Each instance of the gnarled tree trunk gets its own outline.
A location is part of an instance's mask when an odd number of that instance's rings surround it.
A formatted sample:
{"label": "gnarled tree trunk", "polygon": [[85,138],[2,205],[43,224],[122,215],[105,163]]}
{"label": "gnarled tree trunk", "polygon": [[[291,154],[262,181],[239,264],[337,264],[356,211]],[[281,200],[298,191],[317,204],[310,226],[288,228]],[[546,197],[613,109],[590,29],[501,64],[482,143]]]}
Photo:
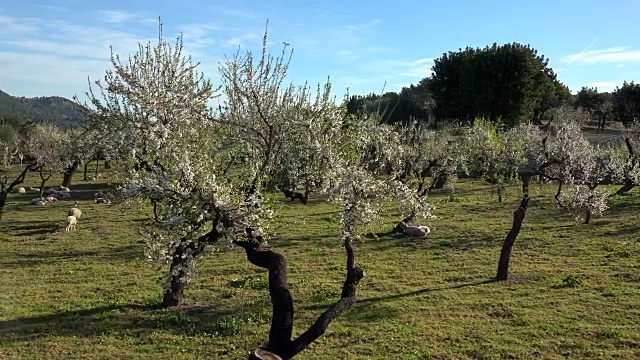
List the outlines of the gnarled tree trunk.
{"label": "gnarled tree trunk", "polygon": [[196,239],[192,240],[183,239],[176,247],[173,253],[170,269],[168,283],[163,296],[161,307],[166,308],[174,307],[182,304],[184,292],[187,284],[185,277],[187,275],[185,269],[190,269],[191,262],[203,253],[207,245],[217,242],[223,236],[218,231],[216,227],[221,218],[228,225],[228,218],[219,215],[213,219],[213,223],[212,230]]}
{"label": "gnarled tree trunk", "polygon": [[508,280],[508,274],[511,251],[521,227],[523,221],[525,217],[529,198],[527,194],[524,194],[518,209],[514,213],[514,217],[511,229],[505,239],[502,248],[498,265],[497,274],[494,280],[500,281]]}
{"label": "gnarled tree trunk", "polygon": [[8,180],[5,178],[0,178],[0,221],[2,220],[4,209],[9,192],[16,186],[24,182],[27,173],[35,169],[36,164],[28,164],[23,170],[11,183],[7,184]]}
{"label": "gnarled tree trunk", "polygon": [[344,242],[347,255],[347,275],[343,285],[341,298],[322,313],[310,328],[292,341],[292,333],[294,313],[293,300],[287,284],[287,267],[285,257],[279,253],[261,248],[259,244],[250,242],[234,242],[245,249],[248,260],[253,264],[269,270],[269,291],[272,302],[272,319],[268,342],[264,348],[257,350],[248,357],[254,360],[277,359],[287,360],[292,358],[302,351],[323,334],[331,322],[346,310],[352,306],[356,298],[356,290],[360,280],[364,277],[364,271],[355,266],[354,255],[351,239],[347,238]]}
{"label": "gnarled tree trunk", "polygon": [[65,187],[69,187],[71,185],[71,181],[73,176],[78,168],[80,164],[80,162],[78,161],[74,161],[69,167],[65,168],[65,171],[63,176],[63,180],[61,185]]}

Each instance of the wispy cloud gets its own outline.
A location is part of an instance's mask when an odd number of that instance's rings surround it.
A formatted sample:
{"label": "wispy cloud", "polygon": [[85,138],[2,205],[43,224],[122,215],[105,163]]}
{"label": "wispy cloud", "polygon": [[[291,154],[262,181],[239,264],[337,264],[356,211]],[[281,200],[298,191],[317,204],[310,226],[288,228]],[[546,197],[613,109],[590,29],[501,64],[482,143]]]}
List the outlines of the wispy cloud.
{"label": "wispy cloud", "polygon": [[419,80],[429,76],[432,74],[432,67],[434,63],[435,58],[424,58],[416,60],[405,63],[404,67],[404,71],[400,72],[399,75],[409,77],[415,78]]}
{"label": "wispy cloud", "polygon": [[[138,21],[132,16],[122,16],[117,12],[107,12],[109,17],[107,23],[81,23],[62,20],[50,20],[46,18],[0,16],[0,28],[4,29],[0,34],[0,64],[0,79],[3,79],[1,86],[10,93],[12,88],[24,93],[25,89],[30,89],[26,96],[37,96],[51,94],[52,89],[61,90],[56,95],[70,97],[75,94],[82,95],[87,89],[87,75],[93,79],[101,78],[110,66],[110,46],[113,46],[113,51],[125,58],[131,53],[137,50],[138,44],[157,39],[157,28],[126,27],[122,28],[110,26],[113,22]],[[185,53],[208,66],[202,70],[209,76],[216,74],[218,60],[223,57],[204,50],[208,45],[232,40],[230,35],[214,34],[217,28],[211,24],[191,24],[180,29],[173,27],[170,32],[165,24],[165,35],[185,31]],[[173,34],[165,37],[170,40]],[[34,93],[42,90],[42,94]]]}
{"label": "wispy cloud", "polygon": [[600,82],[593,82],[587,85],[589,87],[597,88],[600,92],[610,92],[614,90],[618,86],[622,84],[620,83],[607,81],[604,81]]}
{"label": "wispy cloud", "polygon": [[122,11],[106,10],[108,11],[102,11],[98,14],[102,20],[111,23],[122,23],[136,18],[138,15],[134,13]]}
{"label": "wispy cloud", "polygon": [[577,63],[589,64],[606,63],[611,63],[615,62],[619,63],[636,62],[640,62],[640,50],[633,49],[627,46],[622,47],[614,47],[597,50],[590,50],[565,56],[564,59],[568,64]]}
{"label": "wispy cloud", "polygon": [[51,11],[62,12],[64,13],[69,12],[69,9],[63,7],[57,6],[48,5],[38,4],[32,4],[31,6],[47,10]]}
{"label": "wispy cloud", "polygon": [[595,38],[589,45],[574,57],[568,60],[565,66],[569,67],[579,56],[584,55],[598,40],[598,38]]}

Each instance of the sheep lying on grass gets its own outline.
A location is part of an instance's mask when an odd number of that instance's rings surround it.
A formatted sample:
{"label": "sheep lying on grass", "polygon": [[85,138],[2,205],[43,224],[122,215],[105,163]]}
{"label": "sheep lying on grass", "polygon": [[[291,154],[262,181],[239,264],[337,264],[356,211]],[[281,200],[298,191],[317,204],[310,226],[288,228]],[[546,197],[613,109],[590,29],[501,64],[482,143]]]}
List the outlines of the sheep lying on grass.
{"label": "sheep lying on grass", "polygon": [[38,188],[32,187],[27,190],[26,189],[26,188],[24,189],[29,193],[36,194],[40,193],[40,189]]}
{"label": "sheep lying on grass", "polygon": [[25,188],[26,187],[17,187],[15,191],[20,194],[26,194],[27,192]]}
{"label": "sheep lying on grass", "polygon": [[430,228],[426,226],[414,225],[408,225],[404,222],[402,222],[398,225],[402,228],[402,232],[407,235],[414,237],[424,237],[431,232]]}
{"label": "sheep lying on grass", "polygon": [[53,196],[60,200],[62,199],[66,199],[71,197],[71,194],[66,192],[56,192],[51,196]]}
{"label": "sheep lying on grass", "polygon": [[77,223],[77,219],[75,216],[71,215],[69,216],[67,216],[67,221],[66,232],[68,232],[71,230],[75,230],[76,228]]}
{"label": "sheep lying on grass", "polygon": [[95,203],[98,204],[111,204],[111,201],[109,199],[103,198],[95,198]]}
{"label": "sheep lying on grass", "polygon": [[57,202],[58,200],[59,199],[53,196],[49,196],[45,198],[45,201],[48,202]]}
{"label": "sheep lying on grass", "polygon": [[46,204],[46,203],[45,199],[41,198],[36,198],[38,199],[33,199],[31,202],[32,205],[39,205],[41,206]]}

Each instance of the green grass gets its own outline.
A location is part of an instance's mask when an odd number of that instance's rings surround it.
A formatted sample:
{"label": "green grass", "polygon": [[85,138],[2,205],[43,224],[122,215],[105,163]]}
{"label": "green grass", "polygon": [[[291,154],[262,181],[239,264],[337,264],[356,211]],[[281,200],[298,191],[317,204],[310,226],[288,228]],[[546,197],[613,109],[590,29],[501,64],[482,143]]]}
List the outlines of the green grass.
{"label": "green grass", "polygon": [[[639,195],[612,199],[612,209],[586,226],[575,220],[551,203],[553,188],[536,185],[525,222],[512,254],[511,281],[496,283],[487,281],[494,277],[501,244],[511,224],[513,211],[519,202],[517,186],[508,189],[505,203],[499,204],[484,182],[458,181],[456,197],[444,191],[433,196],[439,218],[428,223],[436,228],[426,240],[386,236],[356,243],[356,261],[367,273],[360,286],[356,305],[330,325],[328,332],[297,357],[308,359],[640,359],[640,241]],[[40,207],[26,204],[34,196],[12,194],[0,230],[0,286],[0,359],[246,359],[246,352],[264,344],[268,335],[271,308],[266,286],[266,272],[249,263],[240,249],[217,253],[200,261],[199,273],[187,291],[184,307],[161,311],[151,308],[161,300],[160,273],[144,256],[138,225],[150,217],[150,210],[91,203],[92,191],[107,185],[78,181],[71,187],[85,212],[75,232],[64,233],[65,210],[74,199]],[[283,201],[277,196],[277,205],[283,208],[276,237],[269,244],[288,258],[289,280],[296,307],[294,335],[303,332],[339,295],[344,273],[344,255],[338,239],[337,209],[321,201],[311,201],[309,206]],[[392,211],[378,231],[390,229],[401,216]],[[35,185],[36,177],[31,173],[26,185]]]}

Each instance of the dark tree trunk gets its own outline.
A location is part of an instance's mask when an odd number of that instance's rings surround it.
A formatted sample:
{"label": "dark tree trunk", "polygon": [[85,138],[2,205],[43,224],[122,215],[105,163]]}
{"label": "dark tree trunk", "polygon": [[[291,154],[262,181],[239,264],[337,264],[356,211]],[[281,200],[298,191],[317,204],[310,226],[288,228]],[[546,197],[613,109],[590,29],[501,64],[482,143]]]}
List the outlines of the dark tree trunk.
{"label": "dark tree trunk", "polygon": [[109,160],[105,160],[104,163],[104,169],[111,169],[111,161]]}
{"label": "dark tree trunk", "polygon": [[16,186],[24,182],[27,173],[36,169],[35,164],[30,164],[25,166],[23,170],[12,182],[7,185],[7,178],[0,179],[0,221],[2,220],[4,209],[9,192]]}
{"label": "dark tree trunk", "polygon": [[84,179],[82,180],[87,181],[88,181],[88,171],[89,161],[87,161],[86,163],[85,161],[84,168]]}
{"label": "dark tree trunk", "polygon": [[588,209],[587,208],[584,222],[584,224],[589,224],[591,219],[591,215],[592,215],[590,210]]}
{"label": "dark tree trunk", "polygon": [[440,174],[436,179],[436,180],[434,184],[434,189],[443,189],[447,182],[449,178],[448,174]]}
{"label": "dark tree trunk", "polygon": [[70,187],[72,178],[75,173],[79,167],[80,163],[79,161],[75,161],[72,165],[65,169],[65,171],[63,176],[63,180],[61,185],[65,187]]}
{"label": "dark tree trunk", "polygon": [[514,213],[514,217],[512,226],[504,241],[500,256],[495,280],[499,281],[503,281],[508,279],[509,264],[512,248],[520,231],[522,223],[525,217],[529,198],[527,194],[524,194],[521,202],[518,208]]}
{"label": "dark tree trunk", "polygon": [[615,192],[614,195],[625,195],[637,185],[632,181],[629,179],[627,179],[622,187]]}
{"label": "dark tree trunk", "polygon": [[[629,162],[625,171],[627,174],[630,172],[637,166],[637,159],[635,155],[635,149],[631,141],[630,137],[625,138],[625,142],[629,155]],[[624,184],[621,188],[616,191],[614,195],[624,195],[633,188],[638,185],[638,184],[629,179],[628,174]]]}
{"label": "dark tree trunk", "polygon": [[98,176],[99,166],[99,159],[96,159],[95,162],[95,174],[96,178]]}
{"label": "dark tree trunk", "polygon": [[4,209],[6,202],[8,194],[8,191],[3,189],[4,190],[0,191],[0,220],[1,222],[4,213]]}
{"label": "dark tree trunk", "polygon": [[353,249],[350,239],[345,239],[344,243],[347,256],[347,275],[342,288],[341,298],[320,315],[311,327],[292,341],[292,333],[294,313],[293,300],[287,284],[287,267],[285,257],[281,254],[261,248],[258,244],[247,242],[236,242],[236,244],[244,248],[248,259],[252,264],[269,270],[269,291],[272,302],[272,319],[268,342],[265,348],[257,350],[249,356],[249,359],[278,359],[287,360],[292,358],[305,349],[325,332],[330,323],[355,302],[357,285],[364,276],[364,271],[355,266]]}
{"label": "dark tree trunk", "polygon": [[558,205],[562,206],[560,198],[562,190],[563,184],[562,180],[561,182],[560,180],[558,183],[558,186],[556,194],[554,195],[554,199],[555,199]]}
{"label": "dark tree trunk", "polygon": [[45,176],[44,174],[46,171],[41,168],[39,172],[40,178],[41,178],[40,187],[39,197],[42,198],[43,196],[44,190],[44,186],[48,180],[52,177],[53,174],[51,170],[48,171],[48,175]]}
{"label": "dark tree trunk", "polygon": [[186,284],[185,279],[186,272],[182,269],[189,269],[192,264],[192,260],[200,256],[204,251],[206,246],[216,242],[223,236],[217,230],[216,226],[221,220],[227,228],[231,226],[229,218],[219,213],[212,221],[213,225],[211,230],[207,233],[194,240],[187,240],[184,237],[174,250],[171,263],[167,288],[165,290],[161,307],[168,308],[181,305]]}

